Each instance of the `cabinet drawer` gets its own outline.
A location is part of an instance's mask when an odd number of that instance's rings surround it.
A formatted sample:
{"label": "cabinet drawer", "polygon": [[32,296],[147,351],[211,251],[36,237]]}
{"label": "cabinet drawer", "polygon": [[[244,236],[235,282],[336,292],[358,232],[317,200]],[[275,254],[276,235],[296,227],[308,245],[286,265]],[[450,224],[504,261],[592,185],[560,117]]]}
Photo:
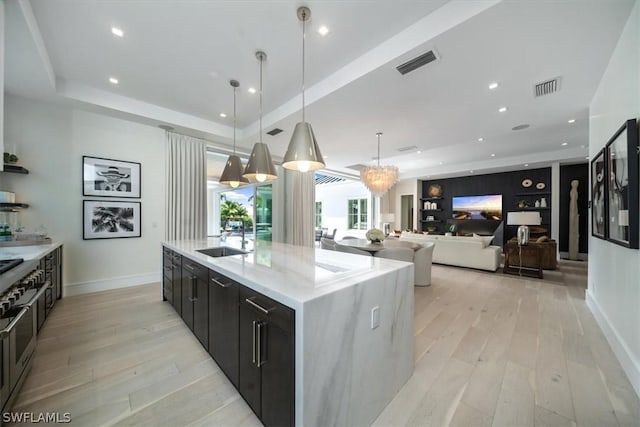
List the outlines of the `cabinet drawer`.
{"label": "cabinet drawer", "polygon": [[209,276],[209,270],[205,267],[193,261],[189,260],[185,258],[182,263],[183,270],[186,275],[194,275],[205,282],[208,282]]}
{"label": "cabinet drawer", "polygon": [[286,332],[291,332],[295,314],[294,310],[272,299],[265,296],[258,292],[244,286],[240,286],[240,304],[246,307],[251,311],[256,313],[272,322]]}
{"label": "cabinet drawer", "polygon": [[163,255],[168,257],[172,257],[173,253],[173,251],[165,247],[163,247]]}

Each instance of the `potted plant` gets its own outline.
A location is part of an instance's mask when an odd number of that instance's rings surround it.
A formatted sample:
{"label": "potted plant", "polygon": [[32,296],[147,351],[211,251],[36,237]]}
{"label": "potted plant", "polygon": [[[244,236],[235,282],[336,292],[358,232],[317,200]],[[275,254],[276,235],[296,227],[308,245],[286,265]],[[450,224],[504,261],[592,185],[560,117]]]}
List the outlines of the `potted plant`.
{"label": "potted plant", "polygon": [[380,244],[385,238],[383,231],[375,228],[371,229],[366,232],[366,236],[367,240],[371,241],[371,243],[378,244]]}

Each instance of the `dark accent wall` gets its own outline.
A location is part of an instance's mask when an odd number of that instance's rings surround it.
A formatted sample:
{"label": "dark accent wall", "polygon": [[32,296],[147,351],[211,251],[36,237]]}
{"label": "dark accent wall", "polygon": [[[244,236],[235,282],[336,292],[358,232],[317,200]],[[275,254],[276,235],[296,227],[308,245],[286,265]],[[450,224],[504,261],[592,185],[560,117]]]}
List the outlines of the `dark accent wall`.
{"label": "dark accent wall", "polygon": [[[542,224],[547,230],[544,234],[551,236],[551,168],[543,168],[539,169],[528,169],[517,171],[434,180],[423,181],[422,194],[423,199],[428,198],[428,189],[431,184],[439,184],[442,188],[442,200],[435,200],[442,212],[428,212],[420,211],[421,219],[425,219],[430,214],[441,223],[429,223],[421,222],[423,231],[427,231],[427,226],[435,226],[438,232],[444,232],[447,220],[452,219],[452,197],[461,196],[502,194],[503,222],[504,226],[503,243],[516,235],[517,226],[506,226],[507,212],[512,211],[520,211],[516,204],[520,200],[525,200],[533,207],[535,202],[545,196],[548,208],[542,208],[538,209],[542,217]],[[521,182],[526,179],[530,179],[534,182],[530,188],[523,188]],[[546,187],[542,190],[536,190],[535,185],[542,181]],[[421,200],[421,208],[423,208],[425,200]]]}
{"label": "dark accent wall", "polygon": [[575,179],[579,181],[578,190],[579,238],[579,253],[588,253],[588,229],[589,213],[588,209],[589,191],[589,166],[586,162],[582,164],[560,166],[560,181],[559,232],[559,240],[558,244],[560,252],[568,252],[569,226],[569,209],[570,201],[571,181]]}

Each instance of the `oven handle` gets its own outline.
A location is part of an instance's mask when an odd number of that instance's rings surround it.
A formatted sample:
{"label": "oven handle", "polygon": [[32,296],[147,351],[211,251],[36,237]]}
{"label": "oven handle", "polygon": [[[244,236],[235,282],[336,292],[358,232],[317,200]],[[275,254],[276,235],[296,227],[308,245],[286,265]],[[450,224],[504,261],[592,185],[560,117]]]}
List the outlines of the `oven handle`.
{"label": "oven handle", "polygon": [[3,339],[7,337],[15,326],[27,312],[30,308],[29,307],[25,305],[15,318],[10,322],[8,326],[1,330],[0,331],[0,339]]}
{"label": "oven handle", "polygon": [[24,305],[28,307],[29,308],[31,308],[44,292],[51,286],[51,282],[47,280],[44,284],[32,298],[29,302]]}

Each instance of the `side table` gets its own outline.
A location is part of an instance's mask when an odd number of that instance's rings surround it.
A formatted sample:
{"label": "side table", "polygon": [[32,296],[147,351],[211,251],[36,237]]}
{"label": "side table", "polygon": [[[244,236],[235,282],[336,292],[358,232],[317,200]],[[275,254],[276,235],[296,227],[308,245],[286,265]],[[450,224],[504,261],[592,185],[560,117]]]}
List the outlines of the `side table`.
{"label": "side table", "polygon": [[[505,259],[503,273],[538,278],[543,278],[542,261],[542,253],[541,248],[537,245],[526,245],[520,246],[515,242],[507,242],[504,247]],[[523,258],[527,260],[526,264],[522,263]]]}

